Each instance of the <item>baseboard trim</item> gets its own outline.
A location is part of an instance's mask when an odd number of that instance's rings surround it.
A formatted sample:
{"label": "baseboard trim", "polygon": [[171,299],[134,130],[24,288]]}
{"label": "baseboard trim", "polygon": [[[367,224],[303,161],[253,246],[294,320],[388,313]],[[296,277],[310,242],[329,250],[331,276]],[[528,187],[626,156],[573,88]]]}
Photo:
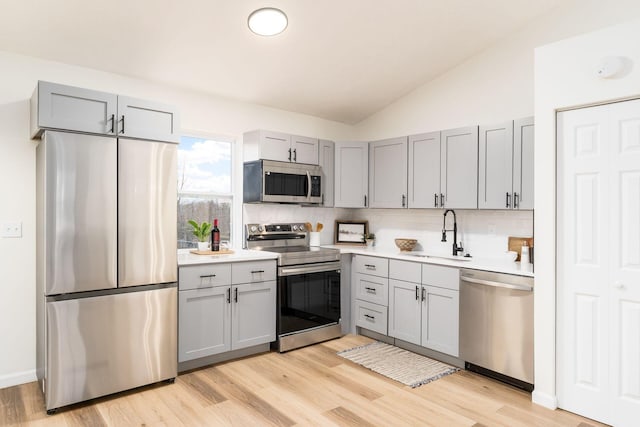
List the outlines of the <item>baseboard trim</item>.
{"label": "baseboard trim", "polygon": [[558,408],[558,403],[556,395],[551,395],[535,390],[532,393],[532,402],[541,406],[554,410]]}
{"label": "baseboard trim", "polygon": [[37,380],[36,375],[36,369],[0,376],[0,389],[14,386],[27,383],[32,382]]}

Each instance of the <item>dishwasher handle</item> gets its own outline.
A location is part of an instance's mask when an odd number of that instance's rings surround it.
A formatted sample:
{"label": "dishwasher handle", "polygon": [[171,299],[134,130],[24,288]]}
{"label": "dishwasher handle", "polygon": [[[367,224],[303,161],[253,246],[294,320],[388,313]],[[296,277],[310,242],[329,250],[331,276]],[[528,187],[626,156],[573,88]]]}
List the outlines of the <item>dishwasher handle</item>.
{"label": "dishwasher handle", "polygon": [[533,291],[533,287],[531,286],[515,284],[506,283],[487,280],[478,279],[465,276],[461,275],[460,278],[461,281],[471,283],[483,285],[496,287],[529,292]]}

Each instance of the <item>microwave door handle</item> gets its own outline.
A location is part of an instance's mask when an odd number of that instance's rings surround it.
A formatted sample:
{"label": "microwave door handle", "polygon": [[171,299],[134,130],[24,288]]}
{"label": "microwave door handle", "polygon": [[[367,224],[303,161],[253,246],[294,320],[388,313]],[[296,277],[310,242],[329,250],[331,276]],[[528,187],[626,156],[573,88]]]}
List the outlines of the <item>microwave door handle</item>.
{"label": "microwave door handle", "polygon": [[310,199],[311,195],[311,187],[312,189],[311,180],[311,175],[309,171],[307,170],[306,172],[308,180],[307,198],[308,199]]}

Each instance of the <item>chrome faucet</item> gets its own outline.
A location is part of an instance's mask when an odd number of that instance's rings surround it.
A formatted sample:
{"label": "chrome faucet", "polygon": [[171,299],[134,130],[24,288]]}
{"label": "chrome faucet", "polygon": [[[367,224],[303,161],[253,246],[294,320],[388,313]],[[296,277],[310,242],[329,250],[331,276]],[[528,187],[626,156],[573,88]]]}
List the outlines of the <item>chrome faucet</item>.
{"label": "chrome faucet", "polygon": [[[441,242],[446,242],[446,234],[449,230],[453,232],[453,241],[452,252],[453,256],[458,256],[458,252],[462,252],[463,250],[462,243],[457,244],[457,223],[455,211],[451,209],[447,209],[444,213],[443,225],[442,234],[442,238]],[[449,212],[453,213],[454,220],[453,229],[446,230],[446,217]]]}

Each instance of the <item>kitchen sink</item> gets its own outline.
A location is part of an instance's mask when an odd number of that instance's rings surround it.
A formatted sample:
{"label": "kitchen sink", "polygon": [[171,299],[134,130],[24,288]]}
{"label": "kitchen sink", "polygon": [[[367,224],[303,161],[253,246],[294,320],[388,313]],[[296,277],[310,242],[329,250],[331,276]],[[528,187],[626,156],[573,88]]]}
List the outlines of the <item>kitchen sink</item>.
{"label": "kitchen sink", "polygon": [[427,258],[436,258],[452,260],[459,261],[471,261],[472,259],[471,257],[457,256],[442,254],[435,254],[420,252],[405,252],[400,254],[404,255],[416,257]]}

